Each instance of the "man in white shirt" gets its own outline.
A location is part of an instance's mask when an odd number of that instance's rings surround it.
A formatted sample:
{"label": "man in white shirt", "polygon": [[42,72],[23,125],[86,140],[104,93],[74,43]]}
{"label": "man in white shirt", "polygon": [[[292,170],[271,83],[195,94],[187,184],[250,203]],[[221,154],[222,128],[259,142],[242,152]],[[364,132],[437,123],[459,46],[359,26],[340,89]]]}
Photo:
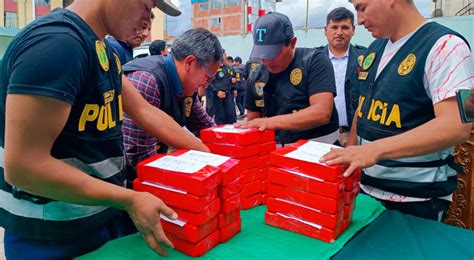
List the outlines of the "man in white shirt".
{"label": "man in white shirt", "polygon": [[320,160],[329,164],[345,164],[349,166],[344,175],[349,176],[356,168],[364,168],[361,180],[362,191],[382,201],[385,207],[424,218],[442,221],[449,206],[452,194],[456,188],[456,173],[463,170],[454,163],[452,154],[454,145],[465,142],[469,137],[472,124],[462,125],[456,103],[455,90],[463,88],[472,88],[474,84],[474,64],[467,42],[460,34],[434,22],[428,22],[417,10],[412,0],[381,1],[377,0],[355,0],[354,4],[358,14],[358,21],[377,38],[368,49],[359,74],[360,88],[359,106],[355,118],[355,131],[351,132],[349,143],[359,145],[331,151]]}
{"label": "man in white shirt", "polygon": [[350,129],[355,111],[357,108],[358,96],[357,77],[358,61],[362,62],[367,48],[357,45],[349,44],[355,32],[354,19],[354,14],[346,8],[342,7],[337,7],[327,14],[327,22],[325,28],[325,35],[329,44],[321,48],[328,55],[334,68],[336,85],[337,91],[337,95],[334,99],[338,113],[339,121],[339,134],[338,141],[334,144],[342,146],[346,146],[349,136]]}

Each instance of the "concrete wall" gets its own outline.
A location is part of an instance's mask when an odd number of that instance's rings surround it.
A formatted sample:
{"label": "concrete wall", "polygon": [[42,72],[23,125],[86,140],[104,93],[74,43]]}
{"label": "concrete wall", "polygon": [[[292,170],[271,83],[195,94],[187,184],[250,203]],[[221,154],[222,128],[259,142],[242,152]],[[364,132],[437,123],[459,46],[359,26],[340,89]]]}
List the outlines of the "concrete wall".
{"label": "concrete wall", "polygon": [[[244,62],[248,59],[252,45],[252,34],[241,36],[240,35],[234,36],[225,36],[219,37],[222,45],[226,50],[227,54],[234,57],[237,56],[241,56]],[[462,34],[468,41],[472,49],[474,49],[474,16],[462,16],[458,17],[447,17],[432,19]],[[302,30],[295,31],[295,36],[298,38],[297,43],[297,47],[315,47],[327,44],[324,34],[324,29],[311,29],[306,32]],[[357,26],[355,35],[352,40],[352,43],[367,46],[372,42],[374,38],[371,35],[363,26]]]}

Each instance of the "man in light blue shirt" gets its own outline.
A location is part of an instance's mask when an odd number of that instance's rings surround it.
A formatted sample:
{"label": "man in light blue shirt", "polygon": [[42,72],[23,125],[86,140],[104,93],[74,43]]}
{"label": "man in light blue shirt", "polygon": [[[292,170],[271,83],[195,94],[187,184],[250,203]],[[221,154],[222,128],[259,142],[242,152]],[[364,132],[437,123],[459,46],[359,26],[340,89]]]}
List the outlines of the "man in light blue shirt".
{"label": "man in light blue shirt", "polygon": [[358,61],[362,61],[365,54],[366,48],[361,46],[350,44],[351,39],[355,32],[354,19],[354,14],[349,10],[343,7],[339,7],[331,11],[327,16],[327,23],[325,27],[325,34],[328,41],[328,45],[324,47],[332,63],[335,74],[335,79],[337,91],[337,95],[334,99],[339,118],[339,137],[336,143],[338,145],[345,146],[348,139],[353,117],[358,104],[358,90],[356,85],[358,72]]}

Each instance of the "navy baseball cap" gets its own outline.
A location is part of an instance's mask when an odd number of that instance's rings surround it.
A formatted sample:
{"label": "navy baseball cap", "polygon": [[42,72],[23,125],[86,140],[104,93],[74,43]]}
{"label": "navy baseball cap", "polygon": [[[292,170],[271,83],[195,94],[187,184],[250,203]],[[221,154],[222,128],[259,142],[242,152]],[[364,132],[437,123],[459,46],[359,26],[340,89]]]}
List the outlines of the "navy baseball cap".
{"label": "navy baseball cap", "polygon": [[181,11],[170,1],[172,0],[154,0],[154,2],[157,8],[159,8],[161,11],[170,16],[177,16],[181,15]]}
{"label": "navy baseball cap", "polygon": [[273,60],[277,56],[284,44],[284,43],[294,37],[294,34],[292,24],[287,16],[280,13],[272,12],[274,13],[269,13],[257,19],[253,33],[253,40],[254,44],[250,56],[250,60]]}

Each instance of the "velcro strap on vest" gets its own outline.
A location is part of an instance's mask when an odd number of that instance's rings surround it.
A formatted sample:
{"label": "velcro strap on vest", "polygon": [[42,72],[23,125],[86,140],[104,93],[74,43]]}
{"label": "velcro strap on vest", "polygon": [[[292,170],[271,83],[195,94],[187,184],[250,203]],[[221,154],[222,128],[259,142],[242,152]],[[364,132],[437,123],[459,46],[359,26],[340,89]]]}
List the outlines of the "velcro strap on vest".
{"label": "velcro strap on vest", "polygon": [[382,160],[376,163],[379,165],[386,167],[402,167],[423,168],[429,168],[440,167],[446,165],[447,165],[459,173],[464,173],[464,167],[456,163],[455,159],[453,155],[450,155],[444,159],[424,162],[402,162],[391,160]]}

